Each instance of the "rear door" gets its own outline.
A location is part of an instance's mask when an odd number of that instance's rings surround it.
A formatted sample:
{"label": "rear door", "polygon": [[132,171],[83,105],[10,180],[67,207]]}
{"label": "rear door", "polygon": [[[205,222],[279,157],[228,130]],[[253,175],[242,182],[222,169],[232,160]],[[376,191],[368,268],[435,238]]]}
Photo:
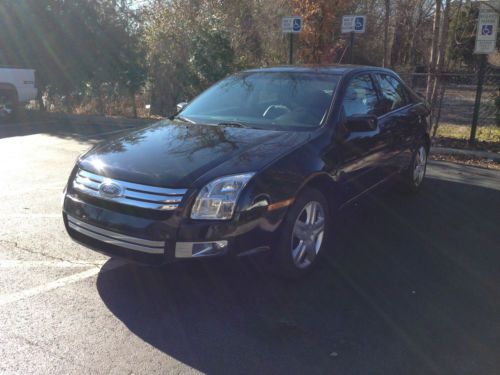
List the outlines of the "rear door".
{"label": "rear door", "polygon": [[390,149],[390,157],[385,166],[385,173],[391,174],[407,167],[411,159],[411,149],[413,142],[416,127],[418,126],[418,118],[412,109],[413,105],[412,101],[401,81],[392,75],[383,73],[376,73],[375,76],[380,92],[381,98],[381,105],[379,109],[379,125],[384,133]]}

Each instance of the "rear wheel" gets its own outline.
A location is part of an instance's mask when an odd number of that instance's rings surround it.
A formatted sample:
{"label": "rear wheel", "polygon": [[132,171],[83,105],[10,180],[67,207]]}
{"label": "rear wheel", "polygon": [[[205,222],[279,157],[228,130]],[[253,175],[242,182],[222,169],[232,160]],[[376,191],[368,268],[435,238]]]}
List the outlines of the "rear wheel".
{"label": "rear wheel", "polygon": [[15,119],[16,115],[17,106],[17,102],[15,93],[8,91],[0,91],[0,122],[11,121]]}
{"label": "rear wheel", "polygon": [[402,178],[403,186],[404,190],[412,192],[418,191],[422,183],[425,176],[427,161],[427,151],[426,147],[422,143],[416,150],[413,155],[411,164],[409,168],[403,173]]}
{"label": "rear wheel", "polygon": [[322,193],[315,189],[308,188],[299,195],[287,214],[282,226],[279,240],[275,250],[275,258],[277,269],[282,275],[293,278],[299,277],[309,272],[316,262],[319,254],[324,246],[327,235],[327,229],[330,221],[327,201]]}

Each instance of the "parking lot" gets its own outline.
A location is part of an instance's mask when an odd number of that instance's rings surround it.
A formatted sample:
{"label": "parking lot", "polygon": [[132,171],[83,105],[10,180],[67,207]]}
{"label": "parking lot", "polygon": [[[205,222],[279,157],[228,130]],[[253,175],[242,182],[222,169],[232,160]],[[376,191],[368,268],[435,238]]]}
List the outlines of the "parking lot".
{"label": "parking lot", "polygon": [[120,134],[123,125],[67,125],[63,121],[0,125],[0,373],[18,374],[91,373],[144,374],[163,373],[262,374],[496,374],[500,366],[500,172],[442,162],[431,162],[422,192],[414,197],[388,190],[374,194],[346,212],[333,237],[328,254],[309,277],[299,281],[285,281],[271,275],[266,268],[266,258],[177,263],[161,268],[145,268],[100,255],[72,242],[66,234],[61,217],[61,192],[77,156],[96,142]]}

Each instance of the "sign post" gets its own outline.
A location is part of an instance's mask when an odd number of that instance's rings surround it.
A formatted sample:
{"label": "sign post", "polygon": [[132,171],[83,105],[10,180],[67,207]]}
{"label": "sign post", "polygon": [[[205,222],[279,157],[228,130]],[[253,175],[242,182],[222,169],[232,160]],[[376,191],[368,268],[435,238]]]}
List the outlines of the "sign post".
{"label": "sign post", "polygon": [[342,17],[342,22],[341,33],[350,33],[349,52],[349,64],[352,64],[353,56],[354,42],[354,38],[356,33],[364,33],[366,30],[366,16],[362,15],[347,15]]}
{"label": "sign post", "polygon": [[284,17],[282,20],[282,33],[289,33],[289,64],[292,65],[293,63],[293,35],[302,31],[303,27],[303,22],[302,17],[296,16],[291,17]]}
{"label": "sign post", "polygon": [[487,55],[496,51],[496,40],[499,15],[499,11],[500,1],[491,1],[486,3],[482,3],[480,7],[477,26],[476,42],[474,52],[476,54],[480,54],[479,60],[478,81],[473,115],[469,142],[469,146],[473,146],[475,142],[478,122],[481,99],[482,94],[487,61]]}

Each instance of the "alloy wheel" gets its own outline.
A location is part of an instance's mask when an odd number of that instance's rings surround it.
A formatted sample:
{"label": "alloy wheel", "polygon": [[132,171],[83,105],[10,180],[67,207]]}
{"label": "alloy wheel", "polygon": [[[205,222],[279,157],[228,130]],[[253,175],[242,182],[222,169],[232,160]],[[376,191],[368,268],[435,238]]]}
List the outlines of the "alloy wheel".
{"label": "alloy wheel", "polygon": [[311,265],[320,250],[324,238],[325,222],[325,213],[321,204],[315,201],[311,201],[304,206],[297,218],[293,227],[291,245],[292,257],[296,267],[303,269]]}
{"label": "alloy wheel", "polygon": [[413,174],[413,181],[415,186],[419,186],[424,178],[426,166],[427,158],[427,154],[424,146],[420,146],[415,156],[415,160]]}

